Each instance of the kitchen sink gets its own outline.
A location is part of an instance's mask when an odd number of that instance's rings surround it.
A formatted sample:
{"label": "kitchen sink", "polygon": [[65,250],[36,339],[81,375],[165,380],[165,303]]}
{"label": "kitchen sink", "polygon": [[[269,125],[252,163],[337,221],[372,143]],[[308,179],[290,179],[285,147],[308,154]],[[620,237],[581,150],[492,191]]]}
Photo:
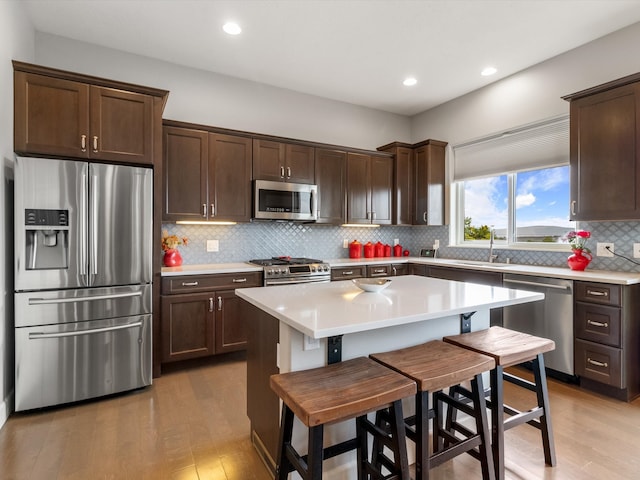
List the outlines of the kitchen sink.
{"label": "kitchen sink", "polygon": [[475,261],[455,260],[451,260],[450,263],[457,265],[477,266],[480,267],[504,268],[512,266],[511,264],[503,263],[493,263],[486,261]]}

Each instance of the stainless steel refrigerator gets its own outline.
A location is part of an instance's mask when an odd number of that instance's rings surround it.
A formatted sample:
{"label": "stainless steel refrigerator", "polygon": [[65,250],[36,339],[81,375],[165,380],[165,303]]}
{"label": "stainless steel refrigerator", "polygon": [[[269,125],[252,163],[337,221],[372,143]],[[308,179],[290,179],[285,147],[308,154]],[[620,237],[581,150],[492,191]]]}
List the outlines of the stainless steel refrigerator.
{"label": "stainless steel refrigerator", "polygon": [[152,169],[147,168],[91,163],[80,161],[16,157],[15,169],[15,409],[19,411],[88,399],[150,385],[152,376],[152,250],[153,217]]}

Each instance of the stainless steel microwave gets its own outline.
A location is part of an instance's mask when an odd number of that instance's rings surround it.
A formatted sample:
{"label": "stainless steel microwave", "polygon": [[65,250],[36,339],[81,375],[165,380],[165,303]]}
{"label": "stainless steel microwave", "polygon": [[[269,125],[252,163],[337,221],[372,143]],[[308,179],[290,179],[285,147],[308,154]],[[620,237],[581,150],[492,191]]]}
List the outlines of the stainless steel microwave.
{"label": "stainless steel microwave", "polygon": [[255,180],[254,197],[254,219],[271,220],[306,221],[311,222],[317,220],[317,186],[313,185],[259,180]]}

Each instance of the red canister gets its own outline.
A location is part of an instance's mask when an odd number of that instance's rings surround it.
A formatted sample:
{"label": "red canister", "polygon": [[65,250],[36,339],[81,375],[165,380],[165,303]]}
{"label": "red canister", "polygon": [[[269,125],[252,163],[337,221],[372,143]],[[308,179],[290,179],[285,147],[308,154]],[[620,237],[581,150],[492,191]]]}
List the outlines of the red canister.
{"label": "red canister", "polygon": [[384,245],[379,241],[375,244],[375,248],[374,255],[376,257],[383,257],[384,255]]}
{"label": "red canister", "polygon": [[384,247],[384,256],[386,257],[390,257],[391,255],[391,246],[387,244],[385,244]]}
{"label": "red canister", "polygon": [[362,250],[362,244],[356,240],[355,240],[349,244],[349,258],[361,258]]}
{"label": "red canister", "polygon": [[402,256],[402,252],[403,250],[401,245],[400,244],[396,244],[393,248],[393,256],[396,257],[400,257]]}
{"label": "red canister", "polygon": [[364,257],[367,258],[373,258],[374,256],[374,246],[371,242],[367,242],[364,246]]}

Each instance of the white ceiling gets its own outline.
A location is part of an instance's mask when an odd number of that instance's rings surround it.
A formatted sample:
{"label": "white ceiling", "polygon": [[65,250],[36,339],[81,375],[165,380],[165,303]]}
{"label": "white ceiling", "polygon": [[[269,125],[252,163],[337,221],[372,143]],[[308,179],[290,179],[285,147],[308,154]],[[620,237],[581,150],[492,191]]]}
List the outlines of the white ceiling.
{"label": "white ceiling", "polygon": [[[640,0],[220,0],[22,0],[37,30],[201,69],[403,115],[414,115],[640,20]],[[230,19],[242,25],[243,33],[235,38],[223,33],[220,26]],[[478,72],[490,63],[499,69],[493,77],[481,77]],[[401,80],[410,75],[419,79],[415,87],[404,87]]]}

